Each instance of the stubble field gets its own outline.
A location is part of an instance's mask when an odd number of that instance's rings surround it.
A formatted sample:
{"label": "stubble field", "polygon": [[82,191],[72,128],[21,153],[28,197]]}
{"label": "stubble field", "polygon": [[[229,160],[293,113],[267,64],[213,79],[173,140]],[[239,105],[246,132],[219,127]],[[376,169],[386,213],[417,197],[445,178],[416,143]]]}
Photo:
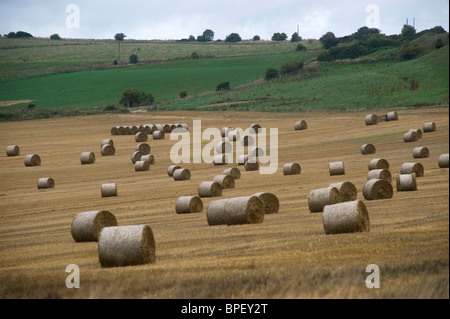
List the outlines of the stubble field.
{"label": "stubble field", "polygon": [[[250,298],[449,298],[449,170],[438,166],[438,155],[449,152],[449,113],[448,108],[398,109],[399,120],[366,126],[363,118],[369,111],[341,112],[265,113],[247,112],[163,112],[120,115],[104,115],[4,123],[0,126],[0,196],[0,298],[144,298],[167,299]],[[185,122],[192,126],[192,120],[202,120],[202,128],[227,126],[246,128],[253,122],[267,128],[279,128],[278,172],[270,176],[245,171],[242,166],[182,163],[183,167],[190,169],[192,177],[187,181],[175,181],[166,174],[171,163],[169,153],[175,141],[148,139],[155,162],[148,171],[136,172],[130,158],[137,144],[133,135],[111,136],[110,130],[112,126]],[[70,230],[72,220],[79,212],[107,209],[116,216],[119,225],[149,224],[154,234],[156,245],[156,263],[114,268],[101,268],[99,261],[97,242],[76,243]],[[205,217],[209,202],[220,198],[203,198],[204,210],[200,213],[180,215],[175,212],[175,201],[181,195],[196,195],[199,184],[221,173],[224,169],[233,166],[240,167],[242,175],[234,189],[224,189],[221,198],[250,195],[259,192],[271,192],[279,198],[280,208],[277,214],[265,215],[263,223],[231,226],[209,226]],[[310,213],[307,198],[310,191],[340,181],[351,181],[358,189],[357,199],[363,200],[369,212],[370,232],[330,235],[324,233],[322,213]],[[398,193],[393,180],[394,194],[391,199],[367,201],[361,191],[367,179],[368,164],[372,158],[384,158],[389,162],[392,175],[398,174],[404,162],[420,162],[426,173],[417,179],[418,191]],[[404,143],[403,134],[413,128],[423,129],[423,122],[435,121],[437,130],[426,134],[416,142]],[[371,264],[379,265],[381,287],[369,289],[364,282],[369,274],[365,268]],[[66,288],[66,279],[70,274],[64,270],[68,264],[76,264],[80,271],[80,288]],[[105,138],[113,139],[116,149],[115,156],[100,156],[100,143]],[[102,183],[117,183],[118,197],[102,198],[100,190]],[[301,164],[301,175],[284,176],[281,167],[290,161]],[[346,175],[329,176],[328,163],[343,160]],[[37,167],[24,167],[24,156],[37,153],[43,162]],[[80,165],[80,153],[89,151],[96,153],[96,164]],[[36,183],[40,177],[53,177],[55,188],[39,190]],[[418,146],[429,147],[429,158],[413,159],[412,150]],[[361,155],[360,145],[371,142],[376,148],[376,155]],[[20,146],[20,156],[6,156],[6,146],[14,144]],[[294,132],[294,122],[302,119],[308,122],[308,130]]]}

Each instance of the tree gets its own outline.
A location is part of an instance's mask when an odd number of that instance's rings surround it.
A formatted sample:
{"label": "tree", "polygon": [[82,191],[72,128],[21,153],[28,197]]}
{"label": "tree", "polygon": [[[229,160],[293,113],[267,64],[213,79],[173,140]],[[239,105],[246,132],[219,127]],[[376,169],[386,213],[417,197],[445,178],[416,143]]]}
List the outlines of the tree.
{"label": "tree", "polygon": [[299,33],[296,32],[292,34],[290,42],[291,40],[292,44],[294,42],[299,42],[303,39],[297,34]]}
{"label": "tree", "polygon": [[438,49],[439,49],[443,47],[444,45],[444,43],[442,39],[440,38],[436,41],[435,48]]}
{"label": "tree", "polygon": [[319,39],[322,43],[324,49],[328,49],[335,46],[339,43],[338,40],[332,32],[328,32]]}
{"label": "tree", "polygon": [[409,25],[404,25],[401,31],[401,35],[404,39],[409,40],[413,40],[416,34],[416,32],[415,28]]}
{"label": "tree", "polygon": [[283,75],[289,75],[296,74],[299,70],[303,69],[303,67],[304,63],[301,61],[288,61],[283,64],[280,69],[280,74]]}
{"label": "tree", "polygon": [[31,38],[33,37],[30,33],[22,31],[18,31],[17,33],[13,32],[8,33],[7,37],[10,38]]}
{"label": "tree", "polygon": [[206,29],[201,36],[198,36],[197,39],[198,42],[205,42],[212,41],[214,38],[214,32],[212,30],[208,29]]}
{"label": "tree", "polygon": [[129,88],[124,91],[119,103],[120,104],[127,107],[132,107],[133,105],[152,104],[154,100],[154,99],[151,93],[147,94],[143,92],[139,92],[136,88]]}
{"label": "tree", "polygon": [[217,84],[216,91],[226,91],[230,90],[230,82],[223,82],[218,85]]}
{"label": "tree", "polygon": [[259,35],[255,35],[253,38],[253,41],[259,41],[260,40],[260,36]]}
{"label": "tree", "polygon": [[52,34],[50,37],[51,40],[61,40],[60,36],[57,34]]}
{"label": "tree", "polygon": [[308,50],[307,49],[305,46],[300,43],[298,43],[296,49],[297,52],[304,51]]}
{"label": "tree", "polygon": [[239,34],[237,33],[232,33],[226,37],[225,42],[238,42],[242,40]]}
{"label": "tree", "polygon": [[133,55],[130,55],[129,59],[130,63],[134,64],[138,63],[138,56],[135,54],[131,54]]}
{"label": "tree", "polygon": [[124,33],[116,33],[114,37],[118,44],[118,59],[120,62],[120,42],[123,41],[126,36]]}
{"label": "tree", "polygon": [[188,39],[188,41],[195,41],[195,37],[192,35],[190,35]]}
{"label": "tree", "polygon": [[277,69],[273,68],[270,68],[266,69],[264,80],[269,81],[275,79],[279,77],[279,71]]}
{"label": "tree", "polygon": [[278,33],[274,33],[272,37],[272,41],[285,41],[288,37],[286,33],[280,33],[276,32]]}

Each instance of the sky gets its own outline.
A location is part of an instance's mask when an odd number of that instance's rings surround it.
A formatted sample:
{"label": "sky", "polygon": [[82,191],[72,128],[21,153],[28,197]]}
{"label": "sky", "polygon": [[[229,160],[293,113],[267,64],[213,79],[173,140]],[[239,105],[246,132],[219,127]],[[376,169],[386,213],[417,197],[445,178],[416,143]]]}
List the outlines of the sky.
{"label": "sky", "polygon": [[25,31],[36,37],[48,37],[56,32],[63,38],[112,39],[116,33],[125,33],[126,39],[149,40],[173,40],[187,38],[192,34],[195,38],[207,29],[214,31],[214,40],[223,39],[231,33],[238,33],[242,39],[251,39],[255,35],[259,35],[262,40],[270,40],[275,32],[285,32],[289,37],[298,30],[302,39],[318,39],[330,30],[338,37],[352,34],[363,26],[379,28],[386,35],[399,34],[404,24],[413,25],[418,32],[440,25],[449,32],[449,5],[447,0],[342,0],[338,1],[326,0],[194,0],[127,0],[0,0],[0,34],[6,34],[10,32]]}

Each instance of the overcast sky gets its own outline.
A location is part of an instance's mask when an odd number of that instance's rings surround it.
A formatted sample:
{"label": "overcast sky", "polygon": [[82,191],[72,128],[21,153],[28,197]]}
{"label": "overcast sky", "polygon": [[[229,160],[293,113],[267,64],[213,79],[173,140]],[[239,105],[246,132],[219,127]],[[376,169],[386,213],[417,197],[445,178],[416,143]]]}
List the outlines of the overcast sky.
{"label": "overcast sky", "polygon": [[363,26],[376,27],[387,35],[398,34],[408,18],[408,24],[414,25],[418,32],[439,25],[449,32],[449,6],[447,0],[342,0],[338,1],[324,0],[195,0],[130,0],[126,1],[108,0],[0,0],[0,33],[6,34],[12,31],[26,31],[37,37],[47,37],[55,33],[64,38],[112,39],[117,32],[125,33],[128,39],[178,39],[201,35],[206,28],[215,31],[214,39],[224,39],[230,33],[236,32],[244,39],[250,39],[255,35],[270,40],[274,32],[284,32],[290,37],[299,27],[300,35],[303,39],[317,39],[330,30],[339,37],[351,34]]}

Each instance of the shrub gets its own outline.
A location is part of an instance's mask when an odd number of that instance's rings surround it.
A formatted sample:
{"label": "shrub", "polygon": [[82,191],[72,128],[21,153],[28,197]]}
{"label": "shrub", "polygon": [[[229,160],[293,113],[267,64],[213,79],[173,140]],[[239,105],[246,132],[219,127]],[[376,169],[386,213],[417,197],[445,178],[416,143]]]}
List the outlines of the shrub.
{"label": "shrub", "polygon": [[182,99],[187,97],[187,91],[185,90],[180,92],[179,93],[179,98],[183,98]]}
{"label": "shrub", "polygon": [[230,82],[223,82],[218,85],[217,84],[216,91],[223,91],[230,90]]}
{"label": "shrub", "polygon": [[270,68],[266,69],[264,80],[265,79],[267,81],[273,80],[274,79],[279,78],[279,71],[277,69],[273,68]]}
{"label": "shrub", "polygon": [[283,75],[290,75],[295,74],[300,70],[303,68],[303,62],[297,61],[288,61],[281,66],[280,70],[280,74]]}
{"label": "shrub", "polygon": [[138,56],[135,54],[131,54],[129,58],[130,63],[134,64],[138,63]]}
{"label": "shrub", "polygon": [[57,34],[52,34],[50,37],[51,40],[61,40],[61,37]]}
{"label": "shrub", "polygon": [[191,54],[191,58],[194,59],[198,59],[199,57],[197,53],[198,52],[192,52]]}
{"label": "shrub", "polygon": [[411,60],[417,58],[419,55],[419,49],[417,45],[411,44],[401,49],[399,54],[401,59],[407,60]]}
{"label": "shrub", "polygon": [[305,46],[299,43],[296,48],[297,53],[298,52],[302,51],[306,51],[307,49]]}
{"label": "shrub", "polygon": [[260,36],[259,35],[255,35],[253,38],[253,41],[259,41],[260,40]]}
{"label": "shrub", "polygon": [[139,92],[136,88],[129,88],[124,91],[120,100],[119,99],[119,104],[120,104],[126,107],[131,107],[135,105],[145,105],[152,104],[154,101],[154,97],[149,93],[147,94],[143,92]]}
{"label": "shrub", "polygon": [[226,37],[225,42],[238,42],[242,40],[239,34],[237,33],[232,33]]}
{"label": "shrub", "polygon": [[436,42],[435,47],[436,49],[440,49],[441,48],[444,46],[444,43],[442,39],[438,39]]}
{"label": "shrub", "polygon": [[113,62],[113,65],[117,65],[118,63],[117,59],[116,61],[115,59]]}

